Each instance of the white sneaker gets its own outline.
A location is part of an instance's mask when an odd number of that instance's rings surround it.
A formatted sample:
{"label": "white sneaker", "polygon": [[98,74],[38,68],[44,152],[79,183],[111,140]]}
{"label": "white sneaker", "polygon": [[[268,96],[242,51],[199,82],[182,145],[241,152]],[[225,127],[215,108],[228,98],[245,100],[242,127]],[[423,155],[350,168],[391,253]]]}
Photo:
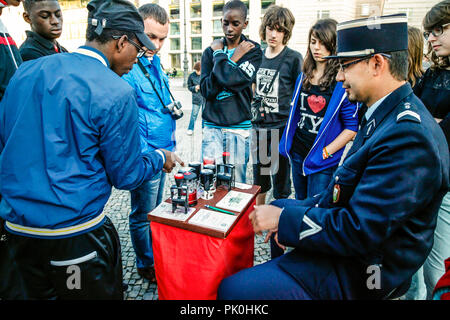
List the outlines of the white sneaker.
{"label": "white sneaker", "polygon": [[187,130],[187,135],[191,136],[193,134],[193,130]]}

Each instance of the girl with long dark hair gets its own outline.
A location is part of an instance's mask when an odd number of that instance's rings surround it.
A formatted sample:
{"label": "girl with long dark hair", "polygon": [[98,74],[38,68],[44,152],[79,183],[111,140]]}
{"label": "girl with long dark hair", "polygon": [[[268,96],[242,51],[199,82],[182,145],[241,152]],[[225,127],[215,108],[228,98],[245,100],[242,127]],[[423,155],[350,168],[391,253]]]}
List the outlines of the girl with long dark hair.
{"label": "girl with long dark hair", "polygon": [[316,195],[326,188],[334,171],[338,165],[346,144],[355,136],[358,126],[358,113],[357,106],[349,102],[341,83],[335,82],[339,66],[335,59],[323,59],[336,53],[336,30],[337,22],[332,19],[321,19],[316,22],[309,31],[308,48],[303,67],[303,71],[298,77],[292,101],[289,119],[280,144],[279,150],[282,155],[289,158],[291,163],[296,199],[300,200]]}

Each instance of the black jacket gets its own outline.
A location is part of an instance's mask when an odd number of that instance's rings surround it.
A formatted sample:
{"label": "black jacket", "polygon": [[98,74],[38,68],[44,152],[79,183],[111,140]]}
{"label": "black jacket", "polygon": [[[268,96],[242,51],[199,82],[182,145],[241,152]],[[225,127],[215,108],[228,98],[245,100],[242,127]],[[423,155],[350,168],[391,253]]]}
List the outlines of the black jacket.
{"label": "black jacket", "polygon": [[68,51],[57,42],[55,44],[51,41],[43,37],[37,33],[32,31],[26,31],[27,38],[20,47],[19,50],[23,61],[33,60],[44,56],[51,55],[57,53],[61,53]]}
{"label": "black jacket", "polygon": [[200,80],[201,76],[199,75],[194,71],[189,76],[187,86],[188,86],[188,90],[192,92],[192,104],[201,105],[203,104],[203,100],[204,100],[200,92],[195,90],[195,87],[200,84]]}
{"label": "black jacket", "polygon": [[423,76],[419,80],[415,87],[413,88],[414,92],[421,100],[433,116],[433,117],[443,119],[439,124],[444,132],[448,143],[450,146],[450,70],[441,69],[439,68],[434,69],[429,68]]}
{"label": "black jacket", "polygon": [[[200,84],[201,95],[207,100],[202,114],[203,119],[221,126],[225,126],[237,124],[252,119],[251,107],[251,102],[253,95],[251,87],[262,60],[262,51],[259,44],[246,38],[245,36],[241,36],[241,42],[246,40],[251,42],[256,46],[244,55],[237,63],[233,63],[228,57],[224,50],[218,50],[214,53],[210,46],[203,52],[201,64],[202,68]],[[218,99],[218,95],[225,90],[228,94],[225,98]]]}

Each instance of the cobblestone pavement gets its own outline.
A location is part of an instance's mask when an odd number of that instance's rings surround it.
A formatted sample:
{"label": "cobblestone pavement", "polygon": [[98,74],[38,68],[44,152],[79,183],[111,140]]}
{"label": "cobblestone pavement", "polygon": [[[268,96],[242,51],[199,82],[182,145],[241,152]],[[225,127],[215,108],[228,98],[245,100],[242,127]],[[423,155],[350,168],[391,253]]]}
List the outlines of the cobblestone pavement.
{"label": "cobblestone pavement", "polygon": [[[136,269],[135,254],[132,245],[129,232],[128,215],[130,211],[130,195],[128,191],[125,191],[113,189],[111,196],[104,210],[113,222],[119,234],[122,248],[123,278],[124,283],[128,284],[128,288],[124,295],[124,299],[131,300],[158,300],[157,288],[156,284],[151,284],[139,276]],[[190,92],[182,87],[182,79],[171,80],[171,85],[174,96],[182,102],[184,113],[183,118],[177,121],[176,142],[177,140],[177,153],[186,163],[190,161],[200,160],[200,155],[202,135],[201,130],[201,113],[197,119],[193,136],[187,136],[186,132],[190,117],[191,111],[191,97]],[[260,236],[255,236],[255,244],[254,265],[259,264],[270,259],[270,248],[268,243],[263,243],[264,235]],[[168,186],[173,184],[173,174],[169,174],[166,183],[166,198],[170,196]],[[247,171],[247,182],[252,183],[252,171],[250,165]],[[273,197],[268,192],[268,201]]]}

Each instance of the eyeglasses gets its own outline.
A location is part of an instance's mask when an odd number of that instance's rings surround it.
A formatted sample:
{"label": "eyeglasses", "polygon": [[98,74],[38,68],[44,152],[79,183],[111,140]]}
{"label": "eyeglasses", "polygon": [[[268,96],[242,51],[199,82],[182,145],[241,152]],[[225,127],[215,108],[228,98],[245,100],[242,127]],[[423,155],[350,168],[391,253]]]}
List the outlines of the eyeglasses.
{"label": "eyeglasses", "polygon": [[[128,41],[134,46],[135,46],[138,51],[137,58],[141,58],[147,51],[147,50],[143,48],[135,42],[130,39],[127,36],[127,41]],[[112,36],[113,39],[116,40],[120,39],[123,36]]]}
{"label": "eyeglasses", "polygon": [[[350,63],[341,64],[343,63],[339,62],[339,70],[343,72],[349,67],[362,61],[372,58],[375,55],[373,54],[368,56],[349,62]],[[381,55],[385,57],[390,59],[392,56],[388,54],[381,53]]]}
{"label": "eyeglasses", "polygon": [[431,31],[427,31],[423,32],[423,37],[424,35],[425,40],[428,40],[430,33],[434,35],[436,37],[438,37],[443,34],[444,28],[450,25],[450,23],[448,23],[441,26],[435,26]]}

